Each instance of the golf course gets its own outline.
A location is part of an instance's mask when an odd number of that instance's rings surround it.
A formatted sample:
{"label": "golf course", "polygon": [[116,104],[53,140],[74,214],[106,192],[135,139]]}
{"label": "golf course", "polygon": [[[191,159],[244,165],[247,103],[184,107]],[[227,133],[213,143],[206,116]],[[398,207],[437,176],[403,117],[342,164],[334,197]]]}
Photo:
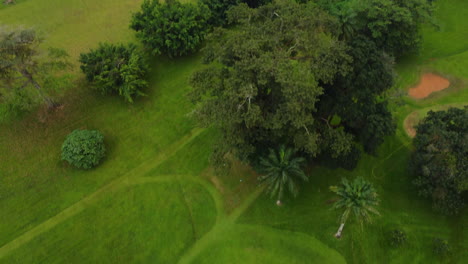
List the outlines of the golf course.
{"label": "golf course", "polygon": [[[373,156],[364,152],[353,170],[326,167],[314,162],[307,165],[308,182],[302,183],[298,197],[285,196],[280,207],[258,184],[258,173],[250,166],[231,157],[232,165],[223,171],[215,168],[209,159],[222,134],[216,127],[200,127],[193,117],[194,105],[188,95],[193,90],[189,80],[194,73],[207,67],[203,62],[203,50],[184,56],[149,55],[148,87],[131,104],[116,96],[106,96],[92,89],[80,69],[80,55],[104,42],[140,44],[130,26],[132,14],[140,10],[143,0],[18,0],[13,4],[0,4],[0,28],[32,28],[44,39],[39,48],[44,51],[51,47],[65,50],[73,67],[68,72],[74,77],[68,88],[55,92],[61,105],[52,111],[41,105],[26,114],[0,121],[0,264],[51,263],[200,263],[213,264],[248,263],[289,264],[310,263],[329,264],[350,263],[468,263],[468,210],[465,206],[457,215],[444,215],[433,210],[431,201],[418,195],[409,167],[417,124],[432,110],[445,110],[451,107],[462,108],[468,104],[468,0],[435,0],[433,17],[436,25],[421,25],[422,42],[418,53],[402,57],[395,64],[395,83],[387,93],[390,111],[396,123],[396,133],[386,137]],[[343,178],[352,179],[361,177],[374,185],[380,201],[378,208],[379,216],[372,217],[372,222],[363,226],[350,216],[340,240],[334,236],[340,225],[340,212],[331,208],[336,195],[329,189]],[[61,147],[68,134],[77,129],[98,130],[105,136],[106,156],[97,167],[87,170],[78,169],[61,160]],[[388,242],[388,233],[394,229],[403,230],[408,237],[404,247],[391,247]],[[445,239],[451,247],[450,253],[442,258],[433,253],[433,238]],[[178,0],[183,3],[194,2],[198,0]]]}

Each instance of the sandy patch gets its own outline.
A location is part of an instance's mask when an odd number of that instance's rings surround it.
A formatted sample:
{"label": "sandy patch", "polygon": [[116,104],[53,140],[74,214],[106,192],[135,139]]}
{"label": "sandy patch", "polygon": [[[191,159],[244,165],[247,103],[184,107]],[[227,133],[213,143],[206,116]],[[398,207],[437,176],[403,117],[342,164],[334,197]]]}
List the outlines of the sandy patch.
{"label": "sandy patch", "polygon": [[407,134],[412,138],[416,136],[416,127],[422,119],[424,119],[429,111],[445,111],[452,107],[457,108],[462,108],[466,106],[468,106],[468,103],[452,103],[454,104],[437,105],[430,107],[414,111],[411,113],[404,119],[403,124],[404,129]]}
{"label": "sandy patch", "polygon": [[417,111],[416,111],[414,112],[413,112],[406,117],[403,124],[406,132],[411,138],[414,138],[416,135],[416,126],[419,122],[420,120],[419,115]]}
{"label": "sandy patch", "polygon": [[435,92],[440,91],[449,87],[450,86],[450,82],[446,79],[438,75],[430,73],[429,73],[422,75],[420,82],[416,87],[410,88],[409,93],[410,96],[417,99],[421,99],[426,97],[430,95],[431,93]]}

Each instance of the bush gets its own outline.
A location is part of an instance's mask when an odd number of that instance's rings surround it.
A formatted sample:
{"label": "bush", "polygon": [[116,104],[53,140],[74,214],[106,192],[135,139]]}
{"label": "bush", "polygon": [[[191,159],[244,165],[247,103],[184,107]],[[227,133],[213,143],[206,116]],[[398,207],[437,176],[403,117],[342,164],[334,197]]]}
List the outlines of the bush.
{"label": "bush", "polygon": [[450,254],[451,248],[447,240],[444,240],[440,238],[434,238],[433,243],[433,251],[436,255],[441,256],[445,256]]}
{"label": "bush", "polygon": [[99,164],[99,163],[105,155],[105,151],[104,138],[102,134],[98,131],[92,130],[75,130],[68,135],[64,142],[62,146],[62,160],[66,160],[72,165],[78,168],[87,169],[94,167]]}
{"label": "bush", "polygon": [[138,95],[145,95],[140,91],[148,86],[144,78],[149,68],[145,60],[143,55],[134,44],[125,45],[121,44],[115,44],[101,43],[96,50],[92,50],[88,53],[80,55],[81,69],[86,76],[87,80],[92,83],[97,90],[104,94],[117,93],[125,98],[129,102],[133,102],[133,98]]}
{"label": "bush", "polygon": [[185,55],[196,51],[204,39],[206,34],[210,28],[207,21],[211,18],[211,13],[207,6],[203,4],[183,4],[175,0],[167,0],[162,4],[157,0],[145,0],[141,6],[141,10],[133,15],[130,27],[136,31],[136,35],[149,50],[154,54],[164,54],[172,57]]}
{"label": "bush", "polygon": [[406,243],[407,239],[407,236],[405,232],[401,230],[397,229],[390,231],[390,242],[391,246],[395,247],[399,247]]}

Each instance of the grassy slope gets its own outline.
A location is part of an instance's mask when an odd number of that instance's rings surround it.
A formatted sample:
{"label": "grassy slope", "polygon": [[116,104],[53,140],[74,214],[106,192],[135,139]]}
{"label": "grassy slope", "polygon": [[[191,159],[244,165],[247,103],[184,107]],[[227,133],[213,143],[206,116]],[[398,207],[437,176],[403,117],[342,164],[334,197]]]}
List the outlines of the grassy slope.
{"label": "grassy slope", "polygon": [[[0,261],[0,263],[140,263],[174,263],[179,255],[197,239],[210,229],[214,222],[216,213],[213,202],[208,192],[199,186],[188,183],[180,183],[175,182],[128,186],[107,196],[96,204],[90,206],[81,214],[65,222],[49,232],[37,237],[19,250]],[[182,195],[181,188],[185,191],[186,195]]]}
{"label": "grassy slope", "polygon": [[[86,87],[71,90],[64,100],[65,108],[45,123],[40,122],[35,114],[21,122],[1,126],[0,131],[0,209],[2,213],[0,217],[0,246],[59,212],[111,180],[124,174],[144,161],[157,155],[192,129],[192,123],[186,114],[190,111],[190,103],[184,98],[188,88],[186,80],[198,63],[197,57],[189,57],[178,61],[156,61],[151,74],[151,86],[147,92],[149,96],[141,99],[133,105],[125,104],[117,97],[107,98],[91,93]],[[128,41],[132,34],[128,29],[129,11],[138,9],[139,1],[112,1],[72,0],[67,2],[51,0],[38,0],[21,3],[15,6],[0,10],[0,21],[4,23],[11,21],[24,25],[33,25],[51,36],[46,44],[60,43],[68,41],[63,47],[70,45],[69,51],[82,52],[95,45],[98,41],[107,40],[106,33],[110,34],[114,40]],[[105,134],[108,147],[108,156],[102,165],[92,171],[81,171],[70,168],[63,163],[59,162],[60,146],[65,136],[75,128],[99,129]],[[66,14],[75,8],[85,17],[71,21]],[[100,17],[106,17],[106,24],[102,21]],[[80,34],[74,34],[75,28]]]}

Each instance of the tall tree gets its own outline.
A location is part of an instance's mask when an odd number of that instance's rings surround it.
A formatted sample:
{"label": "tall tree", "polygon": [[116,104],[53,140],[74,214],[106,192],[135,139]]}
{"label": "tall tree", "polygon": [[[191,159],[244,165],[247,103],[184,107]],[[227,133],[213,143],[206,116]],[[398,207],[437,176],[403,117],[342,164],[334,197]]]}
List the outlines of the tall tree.
{"label": "tall tree", "polygon": [[350,182],[345,178],[343,178],[341,184],[338,186],[331,186],[330,190],[338,195],[338,199],[335,203],[333,207],[339,210],[343,210],[340,220],[341,223],[337,233],[335,235],[336,238],[340,238],[345,224],[350,214],[354,214],[357,220],[362,224],[371,221],[372,215],[379,215],[379,212],[374,208],[378,205],[379,201],[377,197],[377,193],[372,185],[360,177],[359,177]]}
{"label": "tall tree", "polygon": [[[64,76],[58,73],[71,67],[67,60],[68,55],[65,51],[57,49],[51,49],[45,58],[41,54],[38,46],[42,41],[32,29],[16,30],[12,30],[0,29],[0,95],[6,104],[5,99],[15,100],[19,97],[35,94],[28,90],[31,88],[35,90],[35,93],[50,109],[58,104],[48,95],[44,85],[54,86],[52,84],[66,85],[69,82],[60,82]],[[28,101],[36,101],[33,97]]]}
{"label": "tall tree", "polygon": [[457,214],[464,206],[466,202],[464,196],[468,191],[468,106],[463,109],[451,108],[447,111],[429,112],[427,116],[417,127],[417,133],[414,139],[415,152],[414,150],[411,165],[412,171],[415,177],[414,183],[419,189],[419,194],[425,197],[431,198],[435,209],[446,214]]}
{"label": "tall tree", "polygon": [[256,151],[283,143],[294,147],[294,151],[301,151],[313,156],[325,149],[331,149],[334,154],[347,153],[352,145],[353,136],[345,132],[342,128],[330,126],[316,114],[317,110],[316,106],[323,89],[318,82],[329,82],[337,75],[345,75],[348,70],[347,64],[349,60],[345,45],[334,36],[336,20],[324,13],[312,3],[303,5],[290,1],[278,1],[252,10],[243,4],[231,9],[228,17],[239,25],[233,30],[220,29],[215,31],[212,39],[205,50],[206,60],[210,66],[195,73],[191,79],[193,90],[190,97],[197,105],[194,113],[201,124],[206,126],[215,125],[223,132],[222,144],[218,144],[215,159],[222,158],[225,153],[232,152],[242,160],[249,160]]}
{"label": "tall tree", "polygon": [[305,159],[301,157],[295,157],[292,149],[282,146],[276,151],[270,148],[268,156],[260,158],[259,167],[259,172],[263,174],[259,179],[262,185],[266,186],[266,190],[271,196],[278,198],[276,203],[279,207],[282,203],[281,201],[284,196],[286,188],[295,198],[298,194],[299,189],[297,181],[299,180],[308,181],[308,178],[300,166],[305,162]]}
{"label": "tall tree", "polygon": [[149,50],[154,54],[164,54],[173,57],[189,54],[197,50],[204,38],[210,27],[208,24],[211,14],[207,6],[203,4],[181,3],[176,0],[167,0],[162,4],[157,0],[145,0],[141,6],[141,10],[133,15],[130,27],[136,31],[136,35]]}

